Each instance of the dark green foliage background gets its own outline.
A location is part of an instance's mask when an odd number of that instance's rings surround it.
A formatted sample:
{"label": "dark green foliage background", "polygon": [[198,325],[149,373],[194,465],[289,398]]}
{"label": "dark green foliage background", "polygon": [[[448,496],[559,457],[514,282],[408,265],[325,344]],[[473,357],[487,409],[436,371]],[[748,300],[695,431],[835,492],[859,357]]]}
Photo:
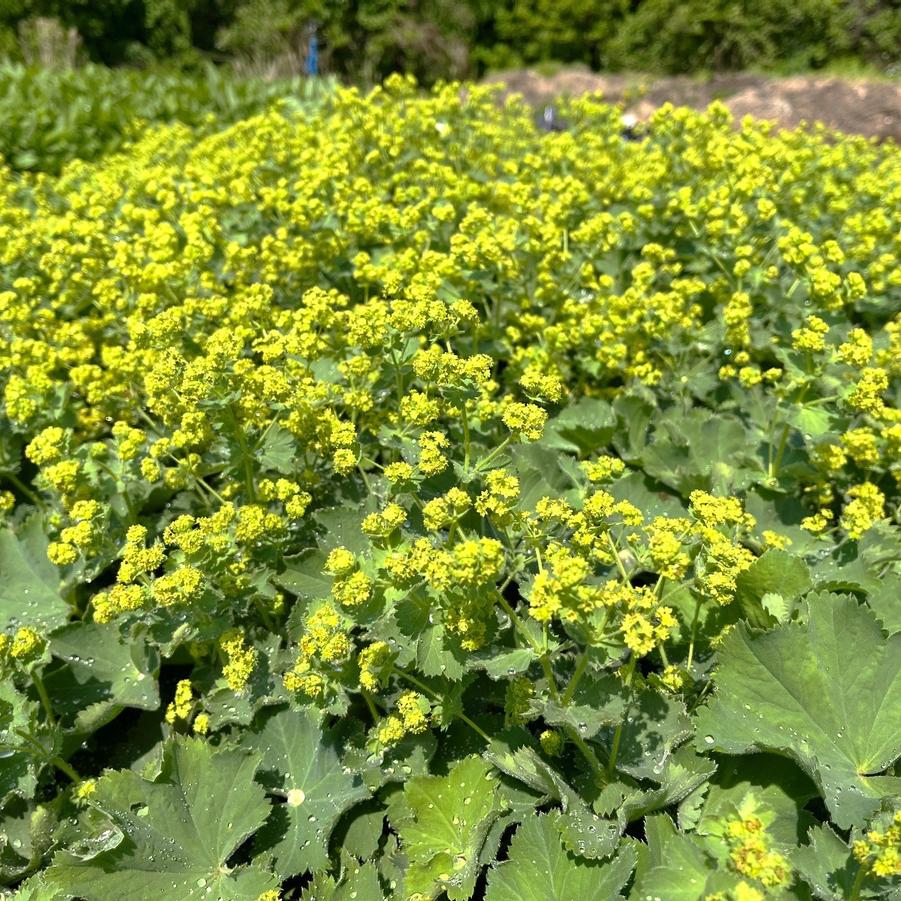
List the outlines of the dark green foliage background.
{"label": "dark green foliage background", "polygon": [[33,16],[50,16],[78,29],[89,58],[108,64],[165,60],[190,68],[205,56],[219,60],[251,53],[268,57],[302,49],[312,23],[318,23],[324,64],[330,72],[371,83],[398,69],[412,72],[423,81],[483,74],[486,69],[546,61],[579,62],[595,67],[672,72],[768,67],[795,70],[821,66],[840,58],[893,70],[901,60],[901,3],[897,0],[103,0],[0,0],[0,52],[15,53],[17,24]]}
{"label": "dark green foliage background", "polygon": [[277,99],[298,106],[314,106],[328,91],[328,83],[314,80],[290,79],[271,82],[236,78],[209,64],[197,73],[149,72],[90,64],[73,71],[34,68],[8,63],[0,66],[0,156],[16,171],[58,174],[64,164],[74,159],[91,160],[117,150],[142,133],[148,125],[178,122],[199,130],[216,129],[255,114]]}

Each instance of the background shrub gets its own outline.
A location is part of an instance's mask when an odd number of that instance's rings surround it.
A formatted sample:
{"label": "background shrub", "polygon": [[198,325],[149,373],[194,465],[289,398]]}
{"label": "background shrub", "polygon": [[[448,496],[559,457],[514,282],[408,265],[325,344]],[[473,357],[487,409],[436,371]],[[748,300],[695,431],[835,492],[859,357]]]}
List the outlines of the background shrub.
{"label": "background shrub", "polygon": [[0,133],[0,154],[14,170],[57,173],[66,161],[75,158],[89,160],[116,149],[135,136],[149,123],[181,122],[201,130],[220,127],[254,114],[278,98],[297,104],[314,103],[329,90],[327,83],[297,79],[273,82],[235,78],[209,65],[199,75],[112,69],[92,64],[74,71],[57,71],[14,64],[0,65],[0,120],[5,124]]}
{"label": "background shrub", "polygon": [[837,59],[878,66],[891,72],[901,62],[901,4],[896,0],[567,0],[207,0],[110,0],[101,4],[86,0],[0,0],[0,54],[21,56],[20,24],[37,16],[54,17],[80,33],[86,58],[108,64],[165,60],[182,68],[194,67],[203,59],[248,61],[262,71],[260,62],[283,61],[269,71],[299,74],[313,27],[318,32],[323,68],[337,75],[370,84],[397,70],[412,72],[423,82],[483,74],[486,69],[550,61],[577,62],[598,68],[675,72],[745,68],[799,69],[822,66]]}

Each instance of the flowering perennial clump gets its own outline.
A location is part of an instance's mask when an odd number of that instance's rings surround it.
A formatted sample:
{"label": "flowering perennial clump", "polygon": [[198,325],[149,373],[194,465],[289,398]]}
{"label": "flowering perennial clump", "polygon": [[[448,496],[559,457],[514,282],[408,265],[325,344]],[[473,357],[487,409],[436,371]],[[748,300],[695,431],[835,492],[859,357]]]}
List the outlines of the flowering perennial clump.
{"label": "flowering perennial clump", "polygon": [[732,119],[720,104],[702,114],[666,107],[624,141],[618,111],[589,96],[563,104],[564,132],[542,132],[523,102],[482,86],[444,85],[427,94],[398,77],[367,95],[342,89],[313,116],[283,104],[226,129],[152,129],[118,156],[67,166],[58,178],[0,175],[0,886],[24,884],[23,897],[147,897],[468,899],[554,896],[556,885],[603,886],[604,897],[667,898],[675,888],[705,899],[765,899],[841,891],[857,901],[898,891],[899,597],[901,590],[901,155],[894,145]]}

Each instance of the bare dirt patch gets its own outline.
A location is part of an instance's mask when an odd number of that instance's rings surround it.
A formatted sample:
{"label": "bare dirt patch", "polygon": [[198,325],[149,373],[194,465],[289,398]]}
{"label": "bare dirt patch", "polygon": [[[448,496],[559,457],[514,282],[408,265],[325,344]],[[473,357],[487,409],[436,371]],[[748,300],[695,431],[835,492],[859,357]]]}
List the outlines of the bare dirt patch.
{"label": "bare dirt patch", "polygon": [[508,92],[521,93],[533,106],[543,106],[564,95],[572,96],[599,91],[612,103],[618,103],[642,120],[666,102],[701,109],[718,99],[723,101],[737,117],[747,115],[776,121],[781,127],[793,128],[804,123],[819,122],[838,131],[901,142],[901,83],[852,80],[834,77],[803,76],[776,78],[741,73],[714,76],[704,81],[683,76],[660,78],[646,76],[598,74],[581,67],[570,67],[546,76],[533,69],[512,70],[491,75],[486,81],[505,83]]}

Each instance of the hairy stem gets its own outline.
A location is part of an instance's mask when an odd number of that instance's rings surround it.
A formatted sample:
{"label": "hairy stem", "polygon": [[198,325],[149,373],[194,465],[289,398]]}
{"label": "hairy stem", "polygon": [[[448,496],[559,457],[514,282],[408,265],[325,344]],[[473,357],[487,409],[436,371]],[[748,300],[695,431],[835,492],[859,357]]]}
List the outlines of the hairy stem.
{"label": "hairy stem", "polygon": [[686,668],[690,670],[693,660],[696,637],[697,626],[701,604],[701,598],[696,598],[694,614],[692,619],[690,641],[687,659],[687,663]]}
{"label": "hairy stem", "polygon": [[[623,729],[623,722],[621,721],[617,726],[615,731],[610,753],[607,769],[607,778],[611,779],[615,772],[615,767]],[[637,657],[633,654],[628,664],[624,681],[627,686],[631,685],[632,678],[637,661]]]}

